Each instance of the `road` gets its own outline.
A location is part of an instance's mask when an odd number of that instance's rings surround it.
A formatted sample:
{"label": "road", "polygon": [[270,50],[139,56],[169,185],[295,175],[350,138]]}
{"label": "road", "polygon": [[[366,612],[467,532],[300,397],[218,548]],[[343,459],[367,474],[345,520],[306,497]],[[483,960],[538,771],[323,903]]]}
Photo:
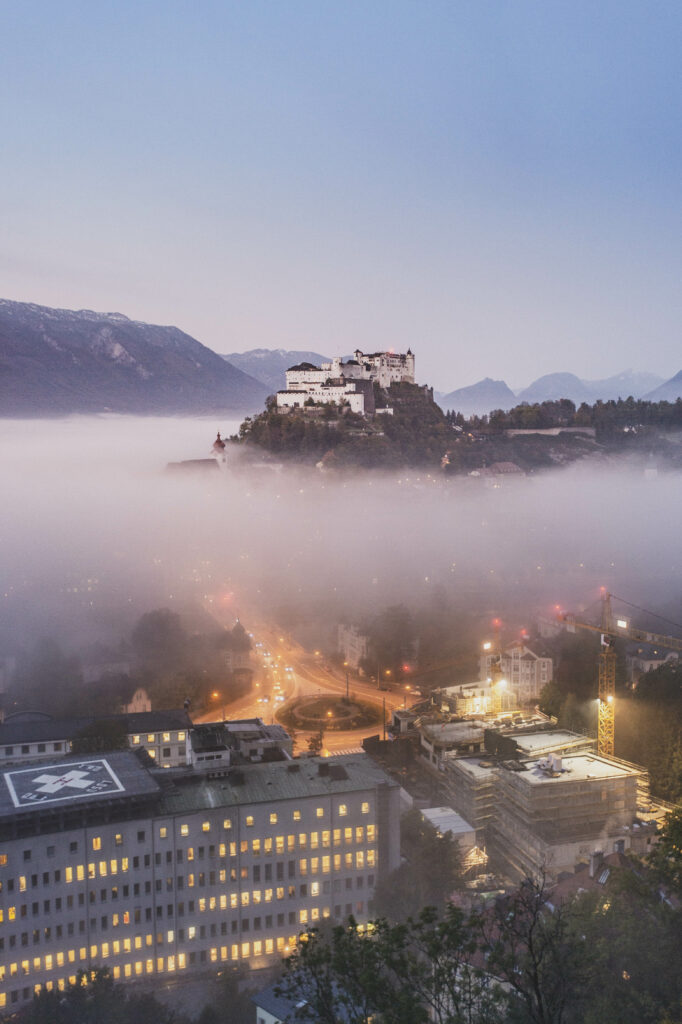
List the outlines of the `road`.
{"label": "road", "polygon": [[[243,622],[252,635],[252,667],[254,671],[254,685],[252,693],[231,703],[224,703],[219,692],[214,695],[215,707],[205,714],[194,718],[196,722],[214,721],[221,718],[236,719],[261,717],[267,724],[276,721],[278,710],[297,697],[319,694],[346,695],[347,687],[345,673],[326,664],[320,652],[307,651],[274,624],[263,621],[256,616],[244,614]],[[388,724],[393,709],[405,706],[409,691],[405,690],[402,694],[378,691],[377,684],[349,676],[348,692],[376,704]],[[376,735],[381,725],[357,730],[325,733],[323,755],[360,750],[364,736]],[[231,628],[234,624],[234,613],[221,614],[213,604],[206,608],[221,625]],[[301,731],[297,735],[298,751],[306,750],[311,733]]]}

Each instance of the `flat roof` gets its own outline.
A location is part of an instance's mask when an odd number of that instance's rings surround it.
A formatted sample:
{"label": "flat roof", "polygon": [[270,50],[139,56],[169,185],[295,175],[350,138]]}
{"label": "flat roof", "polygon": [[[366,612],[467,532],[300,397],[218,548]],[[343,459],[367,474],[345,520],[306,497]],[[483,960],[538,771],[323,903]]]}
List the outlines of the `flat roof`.
{"label": "flat roof", "polygon": [[24,767],[12,767],[0,773],[0,820],[26,814],[47,808],[54,809],[126,797],[151,796],[159,793],[160,787],[150,773],[142,766],[134,753],[121,751],[97,755],[75,755],[53,761],[47,760]]}
{"label": "flat roof", "polygon": [[439,807],[435,808],[426,808],[421,810],[422,816],[426,819],[442,834],[449,832],[455,836],[475,832],[475,829],[459,814],[449,807]]}
{"label": "flat roof", "polygon": [[542,770],[540,766],[543,762],[539,761],[528,764],[525,772],[518,773],[521,778],[534,785],[549,783],[555,785],[564,782],[572,782],[584,780],[635,777],[641,774],[637,769],[602,756],[589,754],[577,754],[561,757],[562,769],[561,774],[553,775]]}
{"label": "flat roof", "polygon": [[484,730],[481,725],[465,721],[461,722],[433,723],[426,723],[422,724],[422,730],[431,741],[444,743],[455,742],[465,742],[482,739]]}
{"label": "flat roof", "polygon": [[566,730],[557,730],[553,731],[541,731],[530,733],[510,733],[510,738],[514,739],[519,748],[532,754],[536,751],[556,747],[565,746],[576,743],[588,744],[592,742],[589,737]]}
{"label": "flat roof", "polygon": [[384,772],[368,755],[359,753],[327,758],[300,758],[292,760],[243,765],[231,770],[223,777],[213,778],[193,775],[184,779],[176,776],[177,786],[163,792],[159,814],[171,815],[224,806],[235,806],[328,795],[374,788],[381,783],[398,789],[398,783],[388,777]]}

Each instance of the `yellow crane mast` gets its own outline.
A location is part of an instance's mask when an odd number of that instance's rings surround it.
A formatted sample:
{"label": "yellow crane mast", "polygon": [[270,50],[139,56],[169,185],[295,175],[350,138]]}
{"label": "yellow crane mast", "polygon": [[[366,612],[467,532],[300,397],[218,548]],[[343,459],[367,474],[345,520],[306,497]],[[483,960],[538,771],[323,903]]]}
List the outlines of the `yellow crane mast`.
{"label": "yellow crane mast", "polygon": [[613,615],[611,603],[612,595],[604,590],[601,596],[601,622],[599,626],[580,620],[568,613],[559,617],[566,623],[567,632],[574,632],[578,628],[600,633],[602,645],[598,662],[598,753],[613,757],[615,744],[615,695],[616,653],[613,647],[616,637],[622,637],[638,642],[644,642],[672,650],[682,651],[682,639],[667,635],[658,634],[632,626],[628,619]]}

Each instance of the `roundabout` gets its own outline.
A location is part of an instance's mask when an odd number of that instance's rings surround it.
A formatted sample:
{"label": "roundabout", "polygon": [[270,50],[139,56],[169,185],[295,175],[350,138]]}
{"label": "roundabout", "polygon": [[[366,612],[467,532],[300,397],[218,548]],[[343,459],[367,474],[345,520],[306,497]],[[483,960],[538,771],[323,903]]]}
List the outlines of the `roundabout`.
{"label": "roundabout", "polygon": [[357,699],[354,695],[349,698],[328,694],[318,694],[299,697],[290,702],[276,714],[277,721],[287,728],[302,731],[350,731],[382,724],[382,708],[370,701]]}

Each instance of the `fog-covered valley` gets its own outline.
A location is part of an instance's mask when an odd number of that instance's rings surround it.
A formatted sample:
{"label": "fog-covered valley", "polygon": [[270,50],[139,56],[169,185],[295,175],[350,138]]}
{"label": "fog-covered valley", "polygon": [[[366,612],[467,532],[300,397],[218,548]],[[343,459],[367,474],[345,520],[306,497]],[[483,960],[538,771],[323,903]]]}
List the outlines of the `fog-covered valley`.
{"label": "fog-covered valley", "polygon": [[577,608],[595,600],[600,584],[634,603],[682,619],[677,512],[682,496],[682,475],[644,473],[641,465],[576,466],[487,488],[481,480],[418,473],[333,475],[287,467],[248,467],[228,445],[226,467],[210,472],[167,472],[168,462],[208,458],[217,429],[229,436],[239,424],[214,420],[105,417],[46,421],[4,421],[0,445],[4,479],[0,519],[4,553],[0,642],[5,655],[43,635],[58,635],[70,644],[117,640],[142,611],[157,606],[178,607],[192,600],[231,602],[236,614],[251,608],[286,619],[292,628],[325,628],[398,602],[419,608],[446,595],[454,606],[482,615],[503,614],[514,625],[557,604]]}

